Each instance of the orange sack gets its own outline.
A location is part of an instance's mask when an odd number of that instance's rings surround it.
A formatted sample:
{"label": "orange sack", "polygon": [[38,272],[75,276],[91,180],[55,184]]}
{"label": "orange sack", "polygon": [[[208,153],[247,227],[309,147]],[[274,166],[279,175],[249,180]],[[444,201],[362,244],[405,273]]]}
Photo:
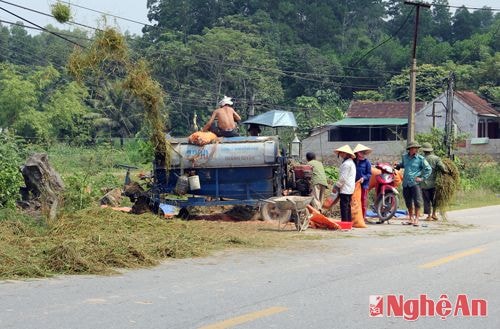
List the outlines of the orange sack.
{"label": "orange sack", "polygon": [[358,228],[366,228],[367,226],[365,223],[363,216],[362,210],[361,199],[361,184],[359,180],[358,180],[355,185],[355,189],[353,194],[351,198],[351,216],[353,224],[353,227]]}
{"label": "orange sack", "polygon": [[192,134],[188,137],[188,141],[189,143],[201,146],[208,144],[217,139],[217,135],[211,132],[205,132],[199,131]]}
{"label": "orange sack", "polygon": [[340,226],[334,221],[327,217],[322,214],[317,210],[310,205],[308,205],[307,208],[311,215],[312,215],[310,219],[310,226],[313,228],[325,229],[336,230],[340,229]]}

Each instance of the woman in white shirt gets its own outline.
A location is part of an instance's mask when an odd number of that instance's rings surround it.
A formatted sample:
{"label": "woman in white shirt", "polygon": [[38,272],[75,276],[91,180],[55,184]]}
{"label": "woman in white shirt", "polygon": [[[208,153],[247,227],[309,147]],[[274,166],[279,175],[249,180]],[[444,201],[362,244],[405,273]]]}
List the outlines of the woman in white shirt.
{"label": "woman in white shirt", "polygon": [[340,204],[341,220],[350,222],[352,221],[351,214],[351,198],[355,188],[356,167],[353,158],[355,158],[354,152],[352,150],[349,145],[345,145],[335,150],[335,151],[339,157],[343,159],[343,161],[339,169],[339,180],[335,183],[334,188],[340,191]]}

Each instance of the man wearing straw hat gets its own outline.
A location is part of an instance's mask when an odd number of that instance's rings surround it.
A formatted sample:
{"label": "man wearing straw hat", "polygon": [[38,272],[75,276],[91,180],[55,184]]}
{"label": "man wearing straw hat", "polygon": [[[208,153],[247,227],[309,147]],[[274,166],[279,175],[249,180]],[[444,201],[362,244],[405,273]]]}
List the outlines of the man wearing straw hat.
{"label": "man wearing straw hat", "polygon": [[396,169],[404,168],[403,183],[403,194],[406,206],[408,210],[409,222],[403,223],[408,225],[419,226],[419,218],[420,208],[423,202],[422,197],[422,193],[420,183],[421,182],[429,177],[432,171],[430,166],[423,156],[418,154],[418,149],[422,146],[416,142],[413,141],[408,143],[407,148],[408,152],[402,156],[402,161],[398,164],[396,164]]}
{"label": "man wearing straw hat", "polygon": [[[211,117],[207,123],[203,128],[202,131],[210,131],[214,133],[219,137],[234,137],[239,135],[236,123],[242,119],[231,106],[233,103],[230,97],[225,96],[219,103],[219,108],[213,112]],[[217,120],[217,124],[215,124],[215,120]]]}
{"label": "man wearing straw hat", "polygon": [[363,219],[366,219],[367,201],[368,192],[371,175],[371,165],[370,161],[366,157],[373,151],[368,147],[361,144],[357,144],[353,151],[356,157],[354,161],[356,165],[356,176],[355,181],[360,180],[361,184],[361,204]]}
{"label": "man wearing straw hat", "polygon": [[438,219],[436,212],[437,211],[436,206],[435,194],[436,192],[436,177],[438,170],[444,173],[448,172],[440,157],[434,154],[432,145],[428,142],[424,142],[421,149],[424,153],[424,156],[427,162],[428,162],[432,169],[431,175],[421,183],[424,205],[424,214],[428,215],[426,219],[428,221],[432,221]]}
{"label": "man wearing straw hat", "polygon": [[343,221],[352,222],[351,211],[351,199],[353,192],[354,194],[355,187],[356,167],[352,159],[355,157],[354,152],[353,152],[349,145],[345,145],[335,150],[335,151],[339,157],[343,159],[342,163],[339,169],[339,180],[335,183],[334,188],[340,192],[340,204],[341,220]]}

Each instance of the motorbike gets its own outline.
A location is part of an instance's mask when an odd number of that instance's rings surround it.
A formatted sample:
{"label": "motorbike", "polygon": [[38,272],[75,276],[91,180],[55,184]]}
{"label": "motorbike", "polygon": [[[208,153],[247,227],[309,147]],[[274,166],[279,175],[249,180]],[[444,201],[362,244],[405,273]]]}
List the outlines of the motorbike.
{"label": "motorbike", "polygon": [[383,223],[392,218],[398,209],[399,201],[399,193],[396,187],[396,171],[390,163],[377,163],[375,167],[382,172],[376,176],[377,187],[376,185],[375,211],[378,217],[378,223]]}

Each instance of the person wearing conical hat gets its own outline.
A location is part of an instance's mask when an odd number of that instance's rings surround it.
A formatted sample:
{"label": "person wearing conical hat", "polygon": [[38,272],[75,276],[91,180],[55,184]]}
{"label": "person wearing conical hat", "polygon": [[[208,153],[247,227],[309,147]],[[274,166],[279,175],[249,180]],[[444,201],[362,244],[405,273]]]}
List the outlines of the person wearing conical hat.
{"label": "person wearing conical hat", "polygon": [[[222,100],[218,104],[220,107],[213,112],[211,117],[205,126],[203,127],[202,132],[210,131],[214,133],[219,137],[232,137],[239,136],[237,124],[236,123],[242,119],[231,106],[233,105],[233,101],[230,97],[224,96]],[[215,125],[215,120],[217,122]]]}
{"label": "person wearing conical hat", "polygon": [[431,174],[428,178],[421,182],[422,192],[423,196],[424,214],[428,215],[426,219],[428,221],[432,221],[438,219],[436,212],[436,201],[435,197],[436,189],[436,176],[438,171],[445,173],[449,172],[441,159],[441,158],[433,153],[433,147],[428,141],[422,144],[421,150],[424,152],[424,157],[429,164],[432,170]]}
{"label": "person wearing conical hat", "polygon": [[342,163],[339,169],[339,177],[337,182],[335,183],[334,188],[340,192],[340,204],[341,220],[350,222],[352,221],[351,212],[351,199],[354,192],[355,187],[356,167],[353,161],[355,157],[354,153],[348,144],[341,147],[335,150],[335,152],[339,157],[343,159]]}
{"label": "person wearing conical hat", "polygon": [[408,153],[404,154],[400,163],[396,164],[396,169],[404,168],[403,181],[403,195],[408,212],[409,222],[404,223],[406,224],[415,226],[419,226],[419,222],[420,208],[423,202],[422,193],[420,183],[429,177],[432,171],[432,169],[423,156],[418,154],[418,150],[422,146],[416,142],[412,141],[408,143],[407,148]]}
{"label": "person wearing conical hat", "polygon": [[357,144],[353,151],[356,157],[354,161],[356,166],[356,176],[355,181],[360,180],[361,184],[361,206],[363,217],[366,221],[366,214],[368,199],[368,194],[369,184],[371,176],[371,164],[367,157],[373,150],[368,147],[361,144]]}

